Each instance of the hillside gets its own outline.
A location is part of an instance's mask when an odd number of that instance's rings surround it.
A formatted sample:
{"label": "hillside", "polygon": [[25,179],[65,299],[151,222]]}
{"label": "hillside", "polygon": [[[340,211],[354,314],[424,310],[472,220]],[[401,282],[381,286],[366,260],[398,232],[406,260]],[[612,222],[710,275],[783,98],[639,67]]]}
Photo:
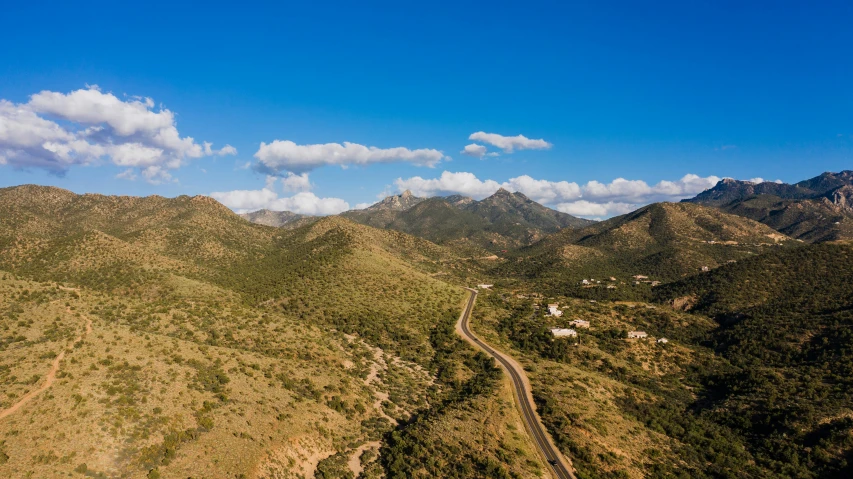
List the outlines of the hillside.
{"label": "hillside", "polygon": [[660,288],[654,293],[659,300],[710,315],[721,324],[708,339],[708,344],[732,365],[732,369],[706,373],[706,390],[698,407],[699,413],[751,440],[746,443],[760,465],[786,477],[844,477],[850,473],[850,459],[853,455],[853,424],[848,415],[853,399],[853,333],[853,247],[848,243],[815,245],[759,256]]}
{"label": "hillside", "polygon": [[759,221],[791,237],[812,243],[848,239],[853,239],[853,207],[850,202],[852,186],[844,186],[830,192],[825,196],[815,199],[791,200],[769,195],[758,195],[720,206],[723,211]]}
{"label": "hillside", "polygon": [[286,211],[274,211],[263,209],[253,212],[241,214],[239,215],[252,223],[275,227],[282,227],[290,229],[298,227],[316,221],[317,217],[307,215],[303,215]]}
{"label": "hillside", "polygon": [[[806,478],[838,478],[850,476],[853,453],[853,420],[849,419],[853,395],[853,245],[848,242],[775,249],[675,282],[650,289],[657,304],[640,301],[588,301],[557,293],[540,296],[534,283],[512,283],[483,292],[478,304],[485,336],[518,358],[529,373],[541,414],[558,446],[573,458],[579,477]],[[575,328],[577,337],[555,338],[549,328]],[[563,315],[556,317],[542,311],[548,303],[557,303]],[[648,338],[630,339],[627,331],[644,331]],[[586,327],[575,326],[578,318],[589,322]]]}
{"label": "hillside", "polygon": [[533,246],[518,251],[496,270],[495,274],[506,274],[544,280],[555,286],[577,285],[582,279],[614,277],[618,280],[587,288],[604,288],[608,285],[614,290],[630,288],[631,276],[638,275],[647,276],[649,281],[666,281],[697,273],[704,267],[711,268],[791,243],[787,237],[766,226],[751,220],[724,213],[716,209],[687,203],[657,203],[642,208],[634,212],[579,229],[565,229],[549,236]]}
{"label": "hillside", "polygon": [[364,210],[347,212],[340,215],[366,225],[406,232],[440,244],[449,245],[476,255],[483,254],[481,250],[496,252],[531,244],[548,234],[564,228],[575,228],[594,223],[593,221],[581,219],[550,209],[535,202],[520,193],[512,193],[501,189],[493,195],[480,201],[456,195],[444,198],[438,197],[427,199],[417,198],[406,194],[390,197]]}
{"label": "hillside", "polygon": [[722,180],[715,186],[693,198],[682,201],[717,207],[724,211],[746,217],[763,223],[789,236],[809,242],[814,242],[853,239],[853,171],[848,170],[837,173],[824,173],[814,178],[791,185],[768,182],[757,184],[729,179]]}
{"label": "hillside", "polygon": [[[396,231],[378,230],[334,216],[290,230],[251,224],[208,197],[145,198],[80,195],[56,188],[25,186],[0,190],[0,312],[4,320],[0,343],[0,473],[5,477],[53,477],[79,474],[91,477],[313,477],[317,470],[329,477],[355,477],[362,468],[368,477],[389,476],[392,466],[380,453],[392,431],[406,435],[408,421],[442,406],[495,412],[507,395],[486,364],[451,334],[461,307],[462,290],[434,278],[433,271],[452,272],[456,254],[440,246]],[[457,462],[471,472],[495,463],[506,446],[537,462],[524,437],[508,441],[515,416],[500,415],[487,427],[472,420],[455,422],[464,430],[451,440],[472,452]],[[532,478],[534,469],[524,460],[498,467],[502,473]],[[432,436],[424,446],[444,448],[444,436]],[[434,414],[416,424],[422,428],[443,416]]]}

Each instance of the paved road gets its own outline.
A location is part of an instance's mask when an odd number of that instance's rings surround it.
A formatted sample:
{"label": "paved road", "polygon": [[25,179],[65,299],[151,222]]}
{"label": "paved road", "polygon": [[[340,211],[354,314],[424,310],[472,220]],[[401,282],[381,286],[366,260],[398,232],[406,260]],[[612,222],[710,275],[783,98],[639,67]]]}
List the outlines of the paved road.
{"label": "paved road", "polygon": [[529,392],[529,384],[521,366],[510,357],[496,350],[481,340],[470,330],[469,321],[477,294],[477,290],[467,289],[471,294],[457,325],[457,330],[464,338],[489,354],[497,360],[509,374],[514,386],[515,394],[522,417],[530,434],[541,454],[546,460],[549,468],[558,479],[576,479],[568,462],[552,443],[539,419],[535,411],[532,397]]}

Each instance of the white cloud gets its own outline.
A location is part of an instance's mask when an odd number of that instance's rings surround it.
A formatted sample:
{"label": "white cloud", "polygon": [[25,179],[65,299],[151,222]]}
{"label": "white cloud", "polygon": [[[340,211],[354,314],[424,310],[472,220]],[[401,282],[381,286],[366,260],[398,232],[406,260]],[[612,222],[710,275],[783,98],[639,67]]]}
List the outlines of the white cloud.
{"label": "white cloud", "polygon": [[487,148],[484,146],[476,144],[470,144],[466,146],[460,153],[465,155],[470,156],[477,158],[483,158],[487,152]]}
{"label": "white cloud", "polygon": [[474,133],[469,136],[469,140],[478,141],[492,145],[501,149],[506,153],[511,153],[515,150],[540,149],[550,149],[553,145],[543,139],[530,139],[522,135],[512,136],[505,136],[493,133],[488,133],[480,131]]}
{"label": "white cloud", "polygon": [[204,142],[204,152],[205,156],[211,156],[218,155],[216,156],[237,155],[237,149],[232,146],[227,144],[222,148],[218,150],[212,150],[212,143],[208,142]]}
{"label": "white cloud", "polygon": [[137,179],[137,175],[133,169],[128,169],[116,175],[115,178],[119,179],[123,179],[131,181],[135,181]]}
{"label": "white cloud", "polygon": [[440,177],[435,179],[425,179],[419,176],[406,179],[398,178],[394,183],[400,191],[410,190],[416,196],[434,196],[438,194],[452,194],[457,193],[478,198],[482,198],[491,195],[501,187],[500,183],[492,180],[480,181],[474,174],[466,172],[455,173],[444,171]]}
{"label": "white cloud", "polygon": [[328,215],[337,214],[350,209],[349,203],[339,198],[321,198],[310,192],[299,192],[290,197],[280,197],[269,185],[259,190],[236,190],[225,192],[212,192],[210,196],[239,213],[254,211],[261,209],[266,209],[276,211],[289,211],[300,214],[313,215]]}
{"label": "white cloud", "polygon": [[609,201],[632,203],[648,203],[658,201],[668,201],[690,197],[714,186],[721,178],[715,176],[703,177],[692,174],[688,174],[676,181],[668,181],[664,180],[652,186],[641,180],[627,180],[623,178],[618,178],[607,184],[592,180],[582,187],[582,194],[585,199],[596,199],[600,202]]}
{"label": "white cloud", "polygon": [[137,168],[147,180],[156,183],[173,180],[169,171],[178,168],[190,159],[211,155],[223,155],[236,154],[236,149],[228,145],[219,150],[213,150],[210,143],[199,144],[191,137],[181,137],[177,129],[174,113],[162,107],[155,110],[155,102],[149,98],[130,97],[123,100],[110,93],[104,93],[95,85],[86,88],[66,93],[43,91],[32,95],[27,103],[17,104],[0,99],[0,162],[19,168],[42,168],[61,175],[71,166],[93,164],[105,159],[123,167]]}
{"label": "white cloud", "polygon": [[595,218],[611,217],[610,216],[625,214],[635,210],[641,206],[636,204],[611,202],[601,203],[596,203],[585,200],[578,200],[573,202],[561,203],[554,206],[556,210],[572,215]]}
{"label": "white cloud", "polygon": [[299,175],[288,173],[286,177],[282,178],[282,183],[285,190],[290,192],[309,191],[311,190],[313,186],[310,181],[307,173],[303,173]]}
{"label": "white cloud", "polygon": [[394,183],[399,191],[408,189],[418,196],[431,196],[447,194],[460,194],[479,199],[489,196],[500,188],[515,192],[520,192],[535,201],[550,205],[561,211],[582,216],[599,217],[626,213],[646,204],[661,201],[676,201],[693,196],[715,185],[721,179],[715,176],[701,177],[690,173],[675,181],[661,181],[652,186],[641,180],[629,180],[618,178],[609,183],[591,181],[581,186],[574,182],[535,179],[527,175],[512,178],[502,183],[492,180],[480,180],[473,173],[444,171],[439,178],[427,179],[418,176],[406,179],[398,178]]}
{"label": "white cloud", "polygon": [[559,201],[564,201],[576,199],[581,197],[581,189],[576,182],[559,181],[537,180],[527,175],[524,175],[519,177],[513,178],[503,184],[504,188],[510,191],[515,191],[520,192],[537,202],[550,204]]}
{"label": "white cloud", "polygon": [[142,177],[145,177],[148,182],[152,184],[159,184],[171,182],[177,182],[167,170],[160,166],[152,165],[141,170]]}
{"label": "white cloud", "polygon": [[263,142],[254,156],[259,160],[261,169],[270,173],[279,174],[283,172],[303,173],[325,165],[365,165],[376,163],[406,162],[421,166],[433,167],[446,157],[436,149],[418,149],[412,150],[404,147],[386,148],[369,147],[349,142],[320,144],[299,145],[289,140],[276,140],[268,144]]}
{"label": "white cloud", "polygon": [[365,202],[365,203],[357,203],[353,209],[358,210],[366,209],[367,208],[371,206],[376,203],[370,203]]}

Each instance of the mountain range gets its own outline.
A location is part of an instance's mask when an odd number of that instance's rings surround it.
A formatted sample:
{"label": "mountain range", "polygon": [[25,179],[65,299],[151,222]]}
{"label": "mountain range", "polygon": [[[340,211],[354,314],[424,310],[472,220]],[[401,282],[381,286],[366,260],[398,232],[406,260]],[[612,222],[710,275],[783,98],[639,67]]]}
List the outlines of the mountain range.
{"label": "mountain range", "polygon": [[759,221],[789,236],[809,242],[817,242],[853,239],[853,171],[847,170],[837,173],[826,172],[816,177],[793,184],[768,182],[758,183],[728,179],[721,180],[718,184],[693,198],[682,201],[716,207],[727,212]]}
{"label": "mountain range", "polygon": [[399,195],[389,197],[367,209],[345,212],[342,216],[367,225],[400,231],[424,238],[439,244],[450,245],[468,250],[479,249],[496,252],[531,244],[549,234],[564,228],[576,228],[594,223],[594,221],[582,219],[551,209],[537,203],[518,192],[512,193],[502,188],[494,194],[480,201],[458,195],[446,197],[418,198],[407,191]]}

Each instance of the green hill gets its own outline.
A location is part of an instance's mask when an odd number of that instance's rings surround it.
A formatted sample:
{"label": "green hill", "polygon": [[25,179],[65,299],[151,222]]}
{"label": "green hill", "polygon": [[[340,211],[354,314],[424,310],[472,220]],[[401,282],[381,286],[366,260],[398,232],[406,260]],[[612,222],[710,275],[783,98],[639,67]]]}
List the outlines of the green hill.
{"label": "green hill", "polygon": [[698,273],[704,268],[711,268],[791,243],[787,237],[762,224],[712,208],[686,203],[657,203],[642,208],[634,212],[579,229],[565,229],[549,236],[532,246],[518,251],[496,269],[496,273],[538,279],[560,287],[576,287],[582,279],[615,277],[619,281],[586,286],[602,289],[609,285],[618,290],[629,289],[635,275],[647,276],[644,281],[667,281]]}
{"label": "green hill", "polygon": [[721,325],[706,341],[731,364],[732,370],[706,371],[704,382],[707,388],[696,406],[699,413],[749,439],[745,443],[761,465],[784,477],[844,477],[850,473],[853,454],[853,422],[848,415],[853,400],[853,263],[853,246],[848,243],[815,245],[758,256],[657,289],[654,293],[658,300],[714,316]]}

